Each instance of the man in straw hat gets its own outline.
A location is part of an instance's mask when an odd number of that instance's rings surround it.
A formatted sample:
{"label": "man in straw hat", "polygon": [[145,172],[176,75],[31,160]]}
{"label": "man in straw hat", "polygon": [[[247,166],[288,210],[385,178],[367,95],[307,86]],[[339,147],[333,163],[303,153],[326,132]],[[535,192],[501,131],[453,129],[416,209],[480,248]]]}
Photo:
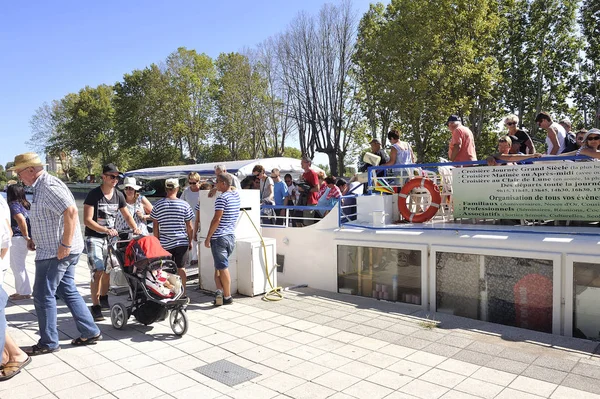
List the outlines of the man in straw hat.
{"label": "man in straw hat", "polygon": [[117,168],[114,164],[110,163],[103,167],[102,184],[89,192],[84,201],[85,243],[91,278],[90,284],[92,305],[91,312],[95,321],[105,320],[101,310],[109,310],[108,294],[110,279],[104,260],[104,255],[107,250],[107,243],[106,238],[118,235],[115,225],[117,215],[119,211],[135,235],[141,234],[136,223],[127,208],[127,204],[123,193],[115,189],[121,175]]}
{"label": "man in straw hat", "polygon": [[44,165],[36,153],[25,153],[15,157],[12,169],[24,184],[33,187],[34,193],[30,211],[31,239],[28,243],[29,249],[36,250],[35,266],[36,266],[33,294],[34,302],[39,324],[40,338],[37,344],[24,351],[31,356],[60,351],[57,327],[56,293],[66,303],[73,317],[80,336],[72,341],[72,345],[86,345],[95,344],[102,336],[76,287],[74,278],[76,265],[83,250],[83,242],[76,205],[73,195],[62,181],[44,171]]}

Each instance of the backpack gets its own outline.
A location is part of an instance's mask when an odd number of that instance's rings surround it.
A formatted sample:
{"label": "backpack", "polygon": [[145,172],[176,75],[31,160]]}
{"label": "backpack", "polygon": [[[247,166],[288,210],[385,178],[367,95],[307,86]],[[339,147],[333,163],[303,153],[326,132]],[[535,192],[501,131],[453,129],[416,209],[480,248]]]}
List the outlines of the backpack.
{"label": "backpack", "polygon": [[565,144],[564,149],[562,153],[566,153],[574,151],[576,151],[578,148],[575,134],[574,134],[570,132],[566,134],[565,139]]}

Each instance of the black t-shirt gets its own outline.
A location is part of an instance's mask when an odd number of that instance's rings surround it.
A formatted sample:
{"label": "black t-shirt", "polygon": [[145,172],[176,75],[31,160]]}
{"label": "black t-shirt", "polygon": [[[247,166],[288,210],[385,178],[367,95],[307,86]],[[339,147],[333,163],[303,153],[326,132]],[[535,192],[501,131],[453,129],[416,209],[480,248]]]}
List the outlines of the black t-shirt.
{"label": "black t-shirt", "polygon": [[[369,169],[367,168],[373,166],[378,166],[386,163],[389,161],[389,157],[387,153],[382,149],[379,150],[379,151],[374,154],[378,156],[381,158],[379,164],[379,165],[373,165],[366,163],[364,163],[362,168],[360,170],[361,172],[365,172]],[[385,175],[385,170],[381,170],[377,172],[377,176],[382,177],[386,176]]]}
{"label": "black t-shirt", "polygon": [[[115,189],[112,197],[109,201],[103,193],[100,186],[89,192],[84,202],[84,205],[89,205],[94,207],[93,220],[103,227],[114,228],[116,216],[120,209],[126,207],[126,201],[124,195],[119,191]],[[102,238],[106,237],[106,233],[99,233],[91,229],[86,226],[85,231],[86,236],[98,237]]]}
{"label": "black t-shirt", "polygon": [[520,140],[521,144],[519,151],[524,154],[527,154],[527,146],[525,143],[530,140],[531,140],[530,136],[524,131],[520,129],[518,129],[515,134],[515,136]]}

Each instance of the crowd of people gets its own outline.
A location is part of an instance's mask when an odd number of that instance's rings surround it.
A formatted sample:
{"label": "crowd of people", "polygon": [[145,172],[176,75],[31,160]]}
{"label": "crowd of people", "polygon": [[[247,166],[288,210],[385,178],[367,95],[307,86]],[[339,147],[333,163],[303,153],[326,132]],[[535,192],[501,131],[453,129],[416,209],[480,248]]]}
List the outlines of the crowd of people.
{"label": "crowd of people", "polygon": [[[503,123],[507,130],[507,134],[499,137],[497,152],[486,157],[487,164],[491,166],[508,163],[527,163],[526,160],[546,156],[576,156],[583,155],[595,160],[600,159],[600,130],[595,128],[589,130],[583,129],[576,132],[571,131],[571,122],[567,117],[556,123],[548,112],[541,112],[534,118],[538,126],[545,131],[545,142],[547,150],[543,153],[537,152],[533,141],[526,130],[519,126],[519,117],[512,114],[505,117]],[[370,166],[389,166],[415,164],[415,158],[410,144],[400,140],[400,133],[396,130],[391,130],[387,136],[391,144],[389,156],[385,151],[380,140],[375,138],[370,143],[375,162],[366,162],[360,170],[365,173]],[[452,115],[447,120],[446,124],[451,134],[448,149],[448,161],[453,162],[469,162],[478,160],[474,136],[471,130],[462,124],[460,116]],[[406,168],[398,168],[387,173],[383,170],[377,170],[377,177],[385,177],[400,187],[407,178],[412,176],[414,171]]]}
{"label": "crowd of people", "polygon": [[[7,190],[7,201],[0,195],[0,347],[3,351],[0,373],[0,381],[11,379],[31,362],[31,357],[60,351],[57,323],[57,299],[63,300],[70,311],[80,336],[70,341],[73,346],[92,345],[103,339],[101,332],[95,322],[104,320],[103,311],[109,309],[108,292],[110,279],[105,258],[110,239],[127,229],[131,235],[149,235],[148,222],[152,220],[152,232],[159,240],[164,249],[171,253],[184,287],[186,277],[184,267],[196,236],[194,232],[194,206],[198,210],[198,196],[201,189],[213,190],[207,182],[201,183],[199,174],[188,174],[188,186],[178,199],[179,181],[176,177],[165,181],[166,197],[153,204],[139,192],[141,188],[133,178],[125,178],[117,191],[117,185],[122,174],[113,163],[103,166],[102,183],[88,193],[84,201],[83,218],[85,229],[82,235],[76,203],[72,193],[62,181],[44,170],[45,166],[35,152],[17,155],[11,169],[24,184],[33,188],[33,199],[31,203],[26,199],[22,184],[11,184]],[[240,198],[235,186],[235,178],[221,166],[216,172],[216,189],[219,193],[215,203],[215,212],[204,244],[213,254],[215,269],[215,281],[218,288],[214,302],[216,306],[232,303],[228,262],[235,244],[234,230],[240,211]],[[5,309],[9,298],[14,301],[32,298],[37,315],[40,339],[34,346],[20,348],[7,332]],[[85,247],[90,271],[91,306],[89,310],[75,283],[75,268]],[[16,292],[9,296],[1,286],[8,264],[13,270]],[[28,251],[35,251],[35,275],[32,289],[25,263]]]}
{"label": "crowd of people", "polygon": [[[60,351],[57,326],[57,297],[66,303],[73,317],[80,336],[72,341],[72,345],[92,345],[103,339],[95,322],[105,320],[102,312],[109,309],[108,293],[110,277],[104,260],[110,238],[118,235],[120,231],[129,230],[130,236],[154,234],[166,251],[171,252],[184,288],[186,280],[185,265],[198,263],[197,250],[200,222],[199,194],[206,189],[209,197],[216,197],[214,212],[204,244],[212,252],[215,269],[214,277],[217,289],[214,301],[215,306],[232,304],[228,261],[235,247],[235,225],[240,213],[240,189],[255,189],[259,191],[261,205],[275,206],[261,209],[261,222],[267,224],[283,224],[289,211],[291,226],[304,226],[323,216],[344,195],[360,193],[363,186],[354,179],[349,182],[313,170],[311,158],[303,157],[301,161],[303,173],[299,181],[275,168],[268,172],[262,165],[255,165],[251,175],[240,182],[236,176],[228,173],[224,164],[215,168],[215,184],[194,172],[187,175],[187,185],[179,198],[180,186],[178,178],[165,179],[166,196],[153,204],[141,193],[135,178],[126,177],[116,190],[122,174],[113,163],[103,167],[101,184],[88,193],[83,207],[84,235],[80,227],[77,208],[72,193],[61,180],[47,173],[38,155],[32,152],[16,156],[12,169],[24,184],[34,189],[34,201],[27,201],[22,184],[10,184],[7,189],[7,200],[0,196],[0,346],[3,350],[0,381],[10,379],[31,361],[32,356]],[[595,161],[600,159],[600,129],[594,129],[571,132],[571,123],[566,118],[557,123],[546,111],[536,116],[538,126],[546,131],[546,155],[586,156]],[[508,133],[498,139],[498,152],[487,157],[488,166],[503,163],[521,163],[541,156],[527,132],[519,126],[519,118],[513,114],[503,119]],[[37,313],[40,338],[34,346],[20,349],[7,333],[4,309],[9,298],[14,301],[32,298]],[[378,138],[370,141],[373,163],[366,163],[361,170],[366,171],[369,166],[388,166],[416,164],[415,156],[409,142],[400,140],[400,132],[392,129],[387,136],[391,146],[389,156]],[[454,115],[448,118],[447,125],[451,135],[448,152],[449,160],[453,162],[476,161],[477,157],[473,133]],[[87,307],[75,284],[75,267],[85,247],[90,274],[91,308]],[[416,172],[406,168],[398,168],[389,173],[380,169],[376,175],[401,181],[411,177]],[[8,266],[12,269],[15,280],[15,292],[9,296],[1,286]],[[28,251],[35,251],[35,273],[33,289],[24,264]],[[303,206],[302,211],[279,208],[288,206]],[[152,221],[152,232],[147,226]]]}

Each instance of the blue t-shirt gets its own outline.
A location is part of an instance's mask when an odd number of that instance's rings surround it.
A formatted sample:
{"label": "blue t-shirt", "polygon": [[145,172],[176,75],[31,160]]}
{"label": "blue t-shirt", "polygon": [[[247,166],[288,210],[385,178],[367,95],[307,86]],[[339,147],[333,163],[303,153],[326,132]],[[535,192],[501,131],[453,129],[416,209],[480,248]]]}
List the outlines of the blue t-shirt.
{"label": "blue t-shirt", "polygon": [[236,191],[226,191],[217,198],[215,202],[215,211],[224,211],[219,224],[219,225],[211,238],[212,239],[226,235],[234,235],[236,226],[240,213],[240,209],[241,203],[239,193]]}
{"label": "blue t-shirt", "polygon": [[11,217],[11,225],[13,236],[23,236],[19,226],[15,218],[16,214],[23,214],[24,218],[25,218],[28,231],[28,234],[31,234],[31,228],[29,218],[29,212],[20,202],[14,201],[9,204],[9,206]]}
{"label": "blue t-shirt", "polygon": [[275,205],[283,205],[284,203],[284,199],[289,195],[288,192],[288,188],[285,182],[281,181],[274,183],[274,197]]}
{"label": "blue t-shirt", "polygon": [[192,220],[194,217],[193,211],[187,202],[179,199],[172,200],[164,198],[156,202],[150,215],[152,219],[157,221],[159,225],[159,240],[162,247],[167,250],[177,247],[189,245],[189,239],[186,228],[186,222]]}

